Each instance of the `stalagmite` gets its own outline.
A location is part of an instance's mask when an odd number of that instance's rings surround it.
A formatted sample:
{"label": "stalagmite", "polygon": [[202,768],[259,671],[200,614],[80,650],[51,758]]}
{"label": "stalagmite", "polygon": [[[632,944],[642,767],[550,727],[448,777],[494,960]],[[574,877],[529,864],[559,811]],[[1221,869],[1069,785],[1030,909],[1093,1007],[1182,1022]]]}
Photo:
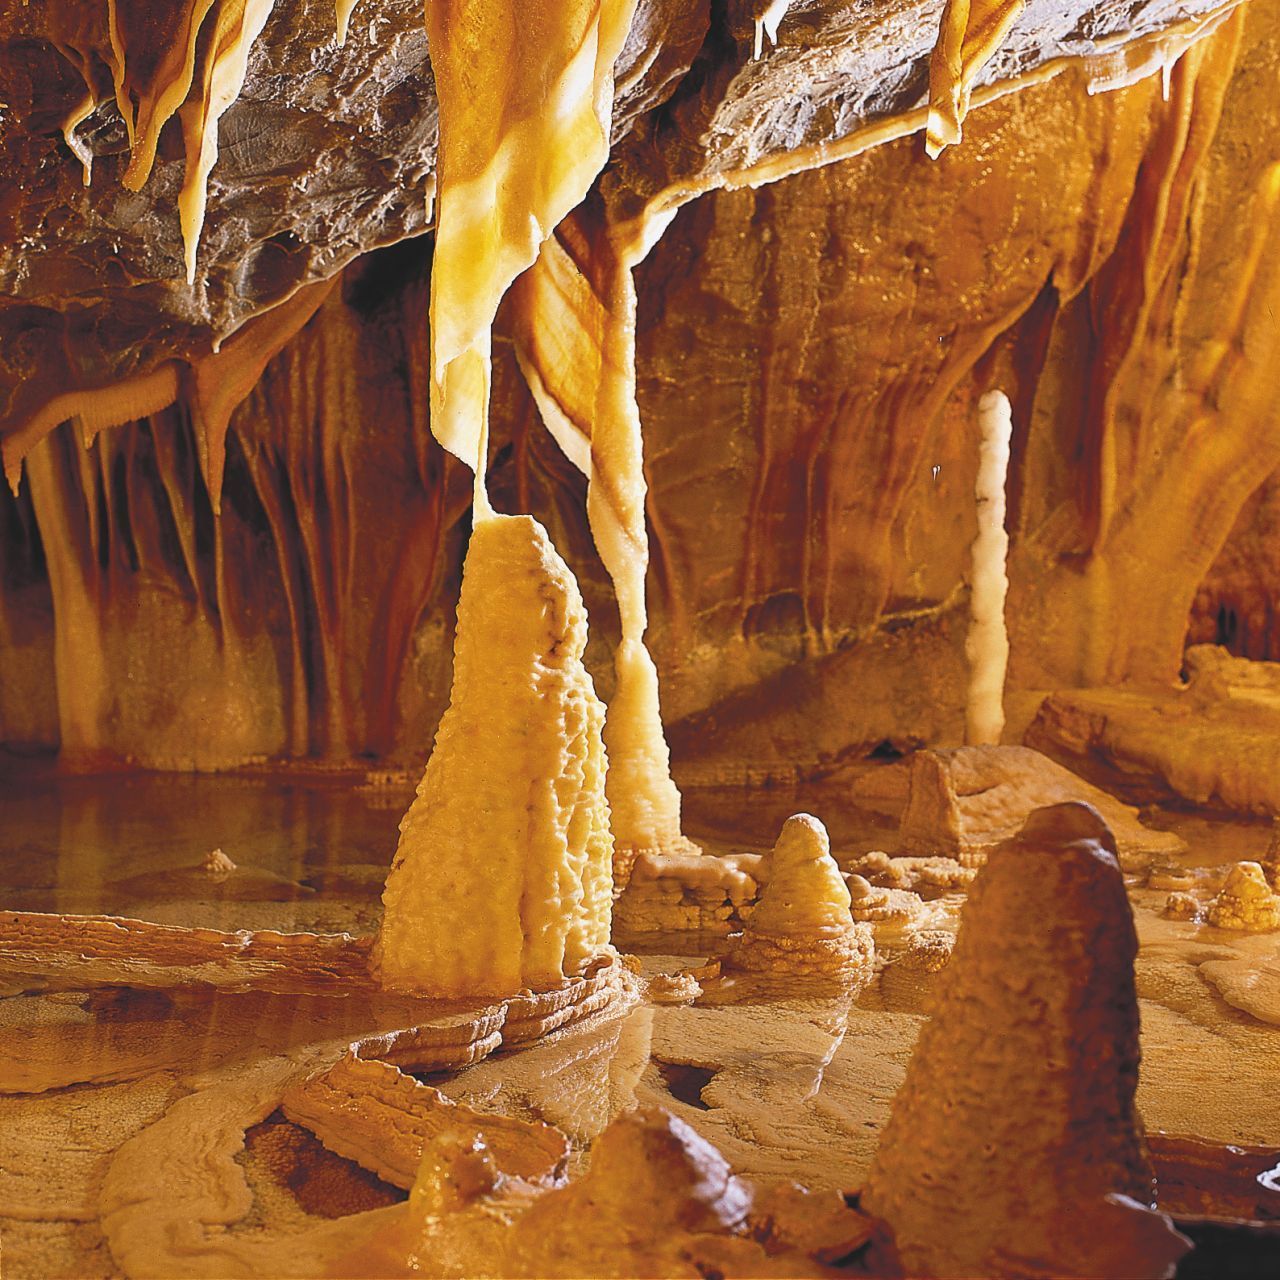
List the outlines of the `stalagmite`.
{"label": "stalagmite", "polygon": [[767,881],[731,959],[735,967],[800,972],[848,973],[870,967],[875,950],[870,929],[865,924],[855,923],[850,912],[850,893],[831,854],[827,832],[821,821],[808,814],[796,814],[786,820],[770,857]]}
{"label": "stalagmite", "polygon": [[643,640],[648,621],[645,588],[648,561],[642,433],[636,397],[635,352],[636,294],[631,262],[621,258],[615,265],[605,317],[599,389],[595,407],[587,504],[593,539],[615,587],[622,633],[614,658],[616,683],[605,728],[610,761],[609,796],[613,814],[616,864],[620,882],[625,884],[636,856],[641,852],[672,853],[696,851],[681,832],[681,798],[670,774],[669,752],[661,719],[657,670]]}
{"label": "stalagmite", "polygon": [[930,66],[930,101],[926,134],[926,151],[935,159],[947,145],[961,142],[963,121],[968,112],[974,81],[1023,10],[1025,0],[947,0]]}
{"label": "stalagmite", "polygon": [[401,824],[401,838],[384,894],[385,916],[377,952],[381,978],[388,987],[440,996],[501,995],[557,984],[609,948],[612,844],[604,788],[603,710],[582,662],[588,623],[576,583],[539,524],[528,516],[494,516],[475,525],[465,565],[455,645],[453,688],[418,795]]}
{"label": "stalagmite", "polygon": [[[634,0],[557,9],[534,7],[531,30],[524,20],[519,30],[495,16],[481,23],[486,4],[434,4],[426,10],[442,117],[438,232],[432,284],[432,428],[443,445],[482,472],[487,424],[490,326],[502,295],[517,275],[531,265],[553,228],[581,199],[607,156],[613,61],[630,26]],[[589,458],[588,510],[592,533],[617,591],[623,636],[615,657],[617,684],[605,731],[611,763],[609,783],[621,884],[641,849],[680,851],[690,848],[680,833],[679,794],[670,778],[668,754],[660,720],[656,669],[644,645],[647,554],[640,427],[635,401],[635,289],[629,261],[615,262],[595,344],[597,361],[574,366],[579,379],[599,370],[591,407],[590,452],[566,446],[579,465]],[[521,66],[526,74],[475,89],[476,65]],[[562,442],[574,438],[552,412],[547,423]],[[492,49],[496,29],[512,47],[509,59]],[[545,81],[557,86],[558,101],[543,102]]]}
{"label": "stalagmite", "polygon": [[932,1019],[925,1024],[881,1139],[862,1198],[863,1206],[888,1222],[909,1275],[1167,1276],[1186,1245],[1165,1218],[1151,1213],[1153,1177],[1135,1104],[1139,1057],[1139,1019],[1133,967],[1138,943],[1111,833],[1088,805],[1069,803],[1034,811],[1018,836],[999,846],[974,884],[951,961],[936,980]]}
{"label": "stalagmite", "polygon": [[1243,930],[1272,930],[1280,928],[1280,895],[1273,892],[1261,865],[1257,862],[1241,861],[1233,865],[1222,888],[1209,906],[1207,917],[1209,923],[1219,928]]}
{"label": "stalagmite", "polygon": [[972,547],[971,594],[971,621],[965,649],[970,672],[966,700],[966,742],[971,745],[999,743],[1004,724],[1003,697],[1009,647],[1004,614],[1008,583],[1006,569],[1008,538],[1005,528],[1006,495],[1005,490],[1012,430],[1011,406],[1003,391],[990,391],[979,402],[980,455],[975,490],[978,514],[978,531]]}
{"label": "stalagmite", "polygon": [[[543,245],[537,261],[515,287],[517,355],[544,422],[571,461],[588,475],[588,513],[593,539],[613,583],[619,607],[621,639],[615,654],[616,683],[605,730],[610,759],[609,793],[614,822],[616,879],[624,887],[638,855],[695,853],[698,849],[681,832],[681,797],[670,775],[669,753],[661,718],[657,671],[643,639],[648,625],[645,585],[649,559],[642,429],[636,397],[635,332],[637,303],[633,271],[649,246],[646,242],[614,243],[607,228],[591,225],[584,219],[571,219]],[[574,256],[597,263],[589,281]]]}

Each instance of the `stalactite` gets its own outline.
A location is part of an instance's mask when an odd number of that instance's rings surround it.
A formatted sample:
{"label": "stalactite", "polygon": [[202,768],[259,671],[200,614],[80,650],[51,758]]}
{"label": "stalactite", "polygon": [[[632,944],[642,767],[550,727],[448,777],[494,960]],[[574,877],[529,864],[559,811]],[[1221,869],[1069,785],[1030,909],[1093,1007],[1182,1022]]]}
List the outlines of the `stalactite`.
{"label": "stalactite", "polygon": [[1024,0],[947,0],[930,68],[930,103],[926,136],[926,151],[935,159],[946,146],[960,142],[963,121],[968,111],[974,80],[992,56],[1024,8]]}
{"label": "stalactite", "polygon": [[425,11],[441,119],[438,171],[438,216],[431,301],[432,431],[446,448],[477,471],[477,507],[484,512],[484,445],[487,438],[490,371],[490,332],[499,302],[514,279],[534,261],[542,241],[583,196],[608,157],[614,63],[630,27],[636,0],[531,4],[517,18],[501,0],[434,0]]}
{"label": "stalactite", "polygon": [[161,130],[181,106],[192,84],[199,31],[215,0],[182,0],[165,11],[138,0],[108,0],[112,46],[119,64],[116,80],[117,105],[130,130],[131,158],[122,181],[129,190],[140,191],[151,173]]}
{"label": "stalactite", "polygon": [[760,9],[754,19],[754,37],[753,56],[758,59],[762,56],[764,38],[767,37],[771,44],[776,45],[779,26],[791,5],[791,0],[765,0],[764,7]]}
{"label": "stalactite", "polygon": [[208,36],[196,94],[184,104],[180,111],[186,150],[186,172],[178,204],[184,244],[187,282],[194,285],[198,244],[205,219],[208,177],[217,160],[219,120],[230,105],[237,99],[244,84],[250,50],[272,12],[276,0],[219,0],[211,32]]}
{"label": "stalactite", "polygon": [[335,0],[335,15],[336,37],[339,45],[345,45],[351,16],[359,0]]}

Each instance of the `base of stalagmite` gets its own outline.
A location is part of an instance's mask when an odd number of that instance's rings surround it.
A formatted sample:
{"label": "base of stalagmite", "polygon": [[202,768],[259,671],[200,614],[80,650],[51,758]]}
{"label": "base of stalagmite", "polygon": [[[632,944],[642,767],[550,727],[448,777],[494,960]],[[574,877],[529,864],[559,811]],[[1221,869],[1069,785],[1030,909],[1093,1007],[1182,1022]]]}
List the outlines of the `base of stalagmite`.
{"label": "base of stalagmite", "polygon": [[523,989],[546,990],[579,973],[610,948],[612,842],[605,791],[604,710],[582,661],[588,623],[577,584],[540,524],[526,516],[491,516],[476,523],[468,550],[459,604],[452,693],[416,798],[401,823],[401,838],[383,896],[385,915],[376,958],[384,987],[444,998],[514,994]]}

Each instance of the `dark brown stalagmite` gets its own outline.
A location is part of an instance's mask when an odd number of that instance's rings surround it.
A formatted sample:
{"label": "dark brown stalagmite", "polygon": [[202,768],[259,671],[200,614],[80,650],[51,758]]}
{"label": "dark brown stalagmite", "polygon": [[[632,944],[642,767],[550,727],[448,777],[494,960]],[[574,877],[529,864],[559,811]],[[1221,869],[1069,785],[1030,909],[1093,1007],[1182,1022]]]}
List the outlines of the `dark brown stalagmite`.
{"label": "dark brown stalagmite", "polygon": [[1153,1201],[1153,1178],[1135,1102],[1139,1059],[1139,1018],[1133,970],[1137,939],[1110,831],[1092,806],[1068,802],[1032,812],[1018,835],[996,848],[972,889],[951,963],[939,983],[934,1018],[924,1027],[868,1177],[863,1204],[891,1225],[908,1272],[925,1275],[1166,1275],[1183,1247],[1167,1220],[1142,1209]]}

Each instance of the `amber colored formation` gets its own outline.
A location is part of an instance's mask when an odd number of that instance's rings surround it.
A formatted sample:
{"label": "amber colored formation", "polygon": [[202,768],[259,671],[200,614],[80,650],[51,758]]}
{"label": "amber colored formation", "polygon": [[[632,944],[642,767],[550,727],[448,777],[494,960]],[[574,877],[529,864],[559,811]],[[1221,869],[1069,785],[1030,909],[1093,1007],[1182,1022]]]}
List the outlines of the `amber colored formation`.
{"label": "amber colored formation", "polygon": [[1145,854],[1178,852],[1186,846],[1178,835],[1148,828],[1139,821],[1135,811],[1038,752],[1024,747],[973,746],[956,749],[917,752],[910,761],[907,801],[899,829],[899,840],[910,854],[952,856],[966,866],[980,865],[989,850],[1015,834],[1031,811],[1045,806],[1070,802],[1087,803],[1105,817],[1122,859],[1136,859]]}
{"label": "amber colored formation", "polygon": [[930,104],[926,140],[927,153],[935,159],[945,146],[961,142],[963,121],[968,111],[973,83],[982,67],[991,57],[1023,9],[1025,0],[947,0],[930,67]]}
{"label": "amber colored formation", "polygon": [[[962,711],[965,549],[971,537],[976,401],[991,384],[1008,390],[1016,423],[1009,477],[1011,692],[1177,676],[1190,609],[1215,640],[1219,610],[1265,626],[1267,555],[1249,556],[1248,578],[1218,559],[1280,459],[1272,437],[1275,161],[1276,0],[1251,0],[1189,47],[1162,37],[1167,21],[1201,23],[1217,4],[1117,5],[1024,11],[978,76],[963,144],[929,162],[918,135],[885,141],[925,121],[920,95],[939,29],[922,21],[904,45],[871,39],[883,13],[824,0],[783,17],[776,46],[751,57],[758,6],[705,6],[641,3],[615,76],[614,159],[602,180],[625,211],[667,185],[715,186],[759,163],[836,161],[756,189],[713,191],[682,209],[637,272],[637,371],[653,540],[649,633],[681,780],[810,775],[880,743],[956,740]],[[332,6],[277,2],[251,53],[242,92],[222,116],[195,291],[185,287],[176,197],[186,169],[180,137],[136,196],[121,185],[129,143],[109,72],[105,8],[78,6],[73,31],[45,29],[67,5],[0,5],[0,101],[22,199],[5,206],[2,277],[23,284],[3,300],[0,433],[15,456],[29,424],[50,434],[15,499],[0,494],[6,553],[0,576],[0,736],[64,750],[68,762],[216,769],[261,759],[420,762],[443,707],[467,481],[425,437],[423,241],[357,264],[229,418],[225,511],[210,524],[187,374],[301,286],[328,281],[360,251],[423,231],[438,125],[421,5],[399,0],[356,12],[339,48]],[[524,497],[572,563],[597,620],[613,629],[611,592],[583,519],[581,479],[540,423],[512,353],[499,341],[493,369],[494,491]],[[71,132],[94,161],[91,188],[58,128],[87,93],[80,61],[95,80],[94,107]],[[991,102],[985,92],[1060,55],[1055,74]],[[61,421],[79,412],[105,427],[87,456]],[[606,694],[610,635],[593,662]],[[649,112],[676,93],[661,129]],[[855,268],[864,288],[836,288]]]}
{"label": "amber colored formation", "polygon": [[1015,837],[993,850],[968,899],[953,956],[937,980],[932,1019],[925,1024],[881,1140],[862,1198],[864,1206],[889,1222],[908,1272],[923,1275],[1167,1275],[1185,1246],[1165,1220],[1149,1213],[1154,1183],[1134,1100],[1139,1064],[1139,1017],[1133,970],[1137,941],[1112,836],[1099,814],[1086,805],[1070,802],[1035,811]]}
{"label": "amber colored formation", "polygon": [[870,967],[875,949],[869,928],[854,921],[850,911],[850,893],[831,854],[827,832],[821,821],[808,814],[797,814],[787,819],[767,861],[766,880],[758,901],[748,916],[743,934],[732,954],[731,962],[738,967],[789,972],[851,972]]}
{"label": "amber colored formation", "polygon": [[645,1108],[624,1115],[600,1136],[593,1148],[590,1172],[567,1188],[547,1194],[523,1216],[511,1234],[510,1249],[502,1273],[511,1276],[550,1277],[662,1275],[698,1275],[699,1237],[717,1237],[743,1230],[752,1201],[751,1189],[734,1177],[724,1157],[680,1119],[661,1110]]}
{"label": "amber colored formation", "polygon": [[555,986],[609,948],[612,844],[605,795],[604,712],[581,660],[587,638],[586,616],[575,581],[538,523],[529,517],[489,516],[473,529],[459,609],[452,695],[415,801],[402,821],[400,841],[386,886],[377,964],[387,987],[444,996],[513,994],[522,988]]}
{"label": "amber colored formation", "polygon": [[1272,930],[1280,928],[1280,895],[1273,891],[1261,866],[1258,862],[1242,861],[1234,864],[1229,871],[1225,883],[1208,907],[1207,918],[1209,923],[1220,928],[1246,930]]}
{"label": "amber colored formation", "polygon": [[669,854],[646,852],[636,858],[625,890],[614,908],[615,932],[624,938],[668,932],[684,932],[723,937],[740,927],[742,913],[758,896],[759,885],[753,872],[758,871],[759,856],[725,857],[707,856],[696,852]]}
{"label": "amber colored formation", "polygon": [[1186,684],[1061,691],[1046,699],[1028,733],[1028,740],[1073,758],[1104,757],[1125,773],[1198,805],[1273,816],[1280,812],[1280,676],[1276,664],[1239,657],[1216,645],[1193,645],[1185,651]]}

